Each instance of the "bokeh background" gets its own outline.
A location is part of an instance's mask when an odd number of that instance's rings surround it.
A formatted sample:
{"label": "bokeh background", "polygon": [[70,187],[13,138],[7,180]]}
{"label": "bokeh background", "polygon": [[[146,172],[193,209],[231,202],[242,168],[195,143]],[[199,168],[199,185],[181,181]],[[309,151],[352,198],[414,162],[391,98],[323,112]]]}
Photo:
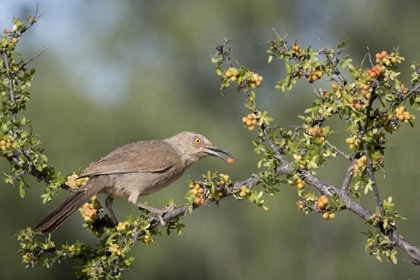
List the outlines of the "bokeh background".
{"label": "bokeh background", "polygon": [[[260,109],[269,111],[278,124],[299,124],[297,116],[310,106],[313,95],[304,80],[290,93],[283,93],[274,89],[275,82],[284,74],[282,61],[267,64],[266,47],[261,43],[274,38],[273,27],[282,35],[288,33],[290,44],[296,39],[303,45],[320,46],[319,37],[325,45],[332,46],[349,37],[347,51],[357,65],[366,53],[368,45],[372,53],[399,46],[408,61],[401,66],[404,81],[409,84],[409,61],[420,61],[417,32],[420,26],[420,2],[415,0],[399,1],[386,0],[326,1],[315,0],[203,1],[109,1],[2,0],[0,4],[0,29],[11,28],[11,17],[25,18],[33,13],[37,1],[42,18],[19,42],[19,49],[27,60],[48,45],[48,50],[32,64],[37,70],[27,114],[33,121],[33,127],[46,148],[51,163],[64,174],[69,174],[121,145],[137,140],[166,138],[186,129],[203,133],[216,144],[229,150],[235,155],[236,162],[231,167],[214,158],[202,160],[169,188],[141,199],[158,208],[172,197],[180,204],[187,189],[186,178],[195,178],[210,169],[230,174],[234,180],[244,179],[257,170],[252,141],[257,134],[242,127],[241,117],[247,114],[242,97],[231,88],[221,95],[210,57],[215,54],[212,38],[221,43],[224,37],[232,37],[233,58],[266,78],[257,99]],[[153,246],[136,245],[131,253],[136,259],[133,269],[123,275],[125,279],[403,279],[420,279],[420,269],[405,261],[406,256],[400,252],[398,265],[378,261],[364,252],[365,238],[359,233],[366,228],[362,220],[349,213],[338,213],[336,219],[326,222],[318,215],[305,215],[296,210],[297,190],[284,184],[279,194],[269,200],[268,213],[245,201],[223,200],[220,207],[204,207],[185,218],[186,228],[181,236],[158,236]],[[31,186],[25,199],[20,199],[16,188],[1,182],[0,211],[0,279],[75,279],[73,267],[79,264],[64,263],[47,270],[41,267],[25,269],[17,252],[20,244],[12,237],[19,229],[33,225],[69,194],[64,192],[52,202],[44,206],[41,202],[42,185],[30,180]],[[420,136],[417,128],[404,127],[390,139],[385,175],[378,173],[382,199],[392,195],[399,212],[409,220],[399,223],[399,230],[411,241],[420,247],[420,195],[418,165]],[[94,246],[98,241],[82,230],[80,215],[76,214],[52,236],[57,245],[79,239]],[[319,174],[327,182],[340,186],[347,166],[343,160],[337,159]],[[138,210],[126,201],[115,201],[116,214],[122,219]],[[346,149],[342,123],[335,121],[330,125],[339,132],[332,137],[338,147]],[[362,201],[372,210],[374,206],[370,194]],[[0,162],[0,170],[7,170],[6,162]]]}

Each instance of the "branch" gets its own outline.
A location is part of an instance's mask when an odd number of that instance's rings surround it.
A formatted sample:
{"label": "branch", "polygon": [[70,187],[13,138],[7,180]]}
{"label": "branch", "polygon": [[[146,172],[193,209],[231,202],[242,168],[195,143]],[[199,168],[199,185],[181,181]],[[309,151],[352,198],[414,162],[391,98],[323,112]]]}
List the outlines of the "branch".
{"label": "branch", "polygon": [[342,185],[341,191],[347,193],[348,193],[350,187],[351,181],[353,177],[354,173],[354,168],[355,160],[352,160],[351,164],[346,173],[345,178]]}
{"label": "branch", "polygon": [[368,104],[366,108],[366,117],[365,122],[363,128],[359,122],[359,127],[362,135],[361,140],[363,144],[363,152],[367,159],[367,169],[366,167],[367,174],[372,185],[373,192],[374,194],[374,198],[379,208],[381,216],[384,216],[385,213],[376,182],[375,175],[373,169],[373,165],[371,157],[368,148],[367,142],[365,138],[368,129],[369,119],[372,107],[373,102],[376,98],[376,87],[374,87],[370,98],[369,99]]}
{"label": "branch", "polygon": [[346,159],[350,161],[352,161],[352,157],[346,154],[340,150],[335,146],[333,145],[328,141],[326,141],[326,145],[327,145],[333,149],[336,153],[341,155],[342,156]]}

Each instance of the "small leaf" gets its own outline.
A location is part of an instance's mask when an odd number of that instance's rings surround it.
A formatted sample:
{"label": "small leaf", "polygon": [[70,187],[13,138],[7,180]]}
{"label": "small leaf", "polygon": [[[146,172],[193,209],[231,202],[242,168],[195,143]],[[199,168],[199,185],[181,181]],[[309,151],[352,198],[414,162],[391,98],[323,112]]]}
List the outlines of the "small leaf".
{"label": "small leaf", "polygon": [[21,198],[24,198],[25,196],[25,191],[24,187],[25,185],[23,181],[21,181],[19,187],[19,194]]}

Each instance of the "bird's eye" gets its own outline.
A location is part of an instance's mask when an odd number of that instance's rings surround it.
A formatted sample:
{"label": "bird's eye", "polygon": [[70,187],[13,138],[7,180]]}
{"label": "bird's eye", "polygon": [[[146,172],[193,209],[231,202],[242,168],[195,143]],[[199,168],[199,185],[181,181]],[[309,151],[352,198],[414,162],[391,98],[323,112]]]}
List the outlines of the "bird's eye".
{"label": "bird's eye", "polygon": [[199,138],[195,138],[194,141],[194,143],[198,145],[202,143],[202,140]]}

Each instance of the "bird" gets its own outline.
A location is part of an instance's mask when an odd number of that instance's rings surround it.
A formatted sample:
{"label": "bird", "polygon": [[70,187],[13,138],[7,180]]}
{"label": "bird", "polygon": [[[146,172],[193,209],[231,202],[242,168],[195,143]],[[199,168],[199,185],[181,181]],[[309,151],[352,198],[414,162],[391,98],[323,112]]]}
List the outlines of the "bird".
{"label": "bird", "polygon": [[[163,222],[162,215],[167,212],[143,204],[137,201],[139,196],[145,196],[156,192],[175,182],[189,167],[202,158],[209,156],[215,156],[229,163],[233,163],[233,156],[227,151],[214,145],[203,135],[193,132],[186,131],[166,139],[140,141],[127,144],[116,149],[105,156],[93,162],[82,172],[78,178],[89,178],[87,184],[78,190],[51,211],[47,216],[34,226],[34,230],[42,234],[51,233],[71,216],[76,210],[80,208],[95,195],[99,193],[106,193],[105,205],[115,226],[118,222],[112,208],[113,198],[126,198],[129,202],[138,207],[157,214]],[[224,157],[220,154],[226,154],[228,158]]]}

